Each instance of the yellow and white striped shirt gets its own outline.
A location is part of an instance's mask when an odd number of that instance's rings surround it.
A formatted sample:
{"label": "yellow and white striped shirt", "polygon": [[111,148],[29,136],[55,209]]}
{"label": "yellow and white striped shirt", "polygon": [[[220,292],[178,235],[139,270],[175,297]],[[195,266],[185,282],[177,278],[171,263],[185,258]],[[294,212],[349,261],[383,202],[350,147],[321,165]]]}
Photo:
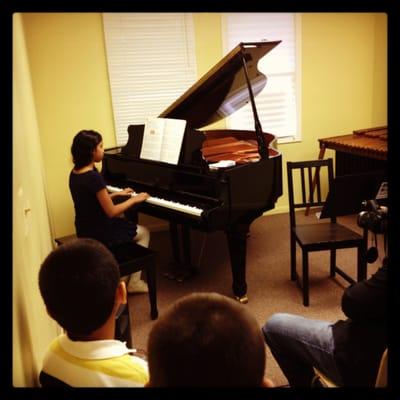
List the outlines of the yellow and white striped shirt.
{"label": "yellow and white striped shirt", "polygon": [[73,387],[142,387],[147,383],[149,378],[147,362],[144,360],[134,355],[135,350],[127,348],[124,342],[116,340],[81,341],[73,341],[68,338],[66,334],[60,334],[50,345],[44,357],[42,370],[49,375],[60,380]]}

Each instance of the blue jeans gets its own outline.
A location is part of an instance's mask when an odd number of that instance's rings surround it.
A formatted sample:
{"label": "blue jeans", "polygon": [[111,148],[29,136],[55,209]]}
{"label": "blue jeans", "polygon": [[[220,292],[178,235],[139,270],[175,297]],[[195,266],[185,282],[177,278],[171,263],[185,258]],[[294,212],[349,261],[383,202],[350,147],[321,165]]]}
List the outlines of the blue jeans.
{"label": "blue jeans", "polygon": [[291,387],[299,387],[310,386],[314,376],[313,367],[317,368],[339,386],[343,384],[342,378],[338,370],[334,356],[334,344],[332,332],[332,323],[326,321],[310,319],[295,315],[283,313],[275,313],[262,328],[265,339],[273,355],[287,379]]}

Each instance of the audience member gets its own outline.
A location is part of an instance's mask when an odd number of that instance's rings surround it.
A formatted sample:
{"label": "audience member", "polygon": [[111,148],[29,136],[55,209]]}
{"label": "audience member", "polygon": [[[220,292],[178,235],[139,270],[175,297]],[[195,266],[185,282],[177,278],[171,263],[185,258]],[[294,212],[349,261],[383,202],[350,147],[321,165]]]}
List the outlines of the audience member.
{"label": "audience member", "polygon": [[101,243],[92,239],[79,238],[66,243],[58,247],[49,254],[42,264],[39,273],[39,288],[48,313],[65,331],[51,343],[45,355],[40,380],[43,386],[59,385],[63,383],[69,386],[79,387],[126,386],[133,387],[144,386],[148,379],[147,362],[135,355],[135,350],[127,348],[124,342],[115,339],[115,320],[117,312],[127,301],[126,285],[120,278],[119,267],[112,253]]}
{"label": "audience member", "polygon": [[266,342],[269,346],[273,355],[284,373],[291,387],[310,386],[314,376],[313,367],[315,367],[339,386],[374,386],[381,357],[387,345],[386,313],[387,305],[387,258],[384,258],[382,267],[368,279],[355,284],[346,289],[342,297],[342,310],[348,318],[334,323],[326,321],[310,319],[295,315],[282,313],[274,314],[262,328]]}
{"label": "audience member", "polygon": [[150,380],[148,386],[157,387],[248,387],[273,386],[269,379],[264,379],[264,373],[266,360],[265,351],[265,346],[260,329],[255,319],[243,305],[225,296],[214,293],[194,293],[178,300],[155,322],[148,339],[148,356]]}

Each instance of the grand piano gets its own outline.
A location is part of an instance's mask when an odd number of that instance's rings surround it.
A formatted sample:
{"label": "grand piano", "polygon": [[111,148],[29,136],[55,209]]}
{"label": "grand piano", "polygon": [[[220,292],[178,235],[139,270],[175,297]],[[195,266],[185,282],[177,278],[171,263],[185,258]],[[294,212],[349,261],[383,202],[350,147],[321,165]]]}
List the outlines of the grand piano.
{"label": "grand piano", "polygon": [[[257,68],[258,61],[281,42],[280,41],[240,43],[228,54],[159,116],[165,118],[185,119],[187,122],[178,165],[139,158],[145,125],[128,125],[128,140],[125,146],[106,149],[103,160],[102,173],[107,183],[115,187],[133,187],[136,192],[147,191],[151,197],[137,208],[139,212],[169,221],[173,254],[179,259],[179,247],[178,224],[182,227],[182,239],[184,247],[184,263],[190,264],[190,245],[189,228],[209,232],[221,230],[226,234],[230,257],[233,282],[232,287],[235,298],[243,303],[247,302],[246,265],[246,242],[251,223],[266,211],[274,208],[276,200],[282,193],[282,165],[281,155],[276,147],[276,139],[273,134],[263,132],[258,116],[254,98],[265,86],[267,79]],[[228,129],[222,130],[202,130],[200,129],[231,114],[250,101],[254,117],[254,131]],[[235,165],[222,168],[211,168],[214,161],[235,159]]]}

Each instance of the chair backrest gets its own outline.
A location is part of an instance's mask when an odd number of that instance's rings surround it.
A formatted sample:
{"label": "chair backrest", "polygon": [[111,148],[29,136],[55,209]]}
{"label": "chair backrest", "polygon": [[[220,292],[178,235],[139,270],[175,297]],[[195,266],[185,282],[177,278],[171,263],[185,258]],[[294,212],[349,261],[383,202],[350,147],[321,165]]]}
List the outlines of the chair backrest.
{"label": "chair backrest", "polygon": [[[317,207],[322,207],[325,203],[328,191],[333,181],[333,162],[331,157],[327,159],[302,161],[296,162],[287,162],[288,191],[289,197],[289,205],[290,223],[292,227],[296,226],[295,209]],[[336,222],[336,216],[330,216],[331,222]],[[320,179],[324,176],[326,180]]]}

